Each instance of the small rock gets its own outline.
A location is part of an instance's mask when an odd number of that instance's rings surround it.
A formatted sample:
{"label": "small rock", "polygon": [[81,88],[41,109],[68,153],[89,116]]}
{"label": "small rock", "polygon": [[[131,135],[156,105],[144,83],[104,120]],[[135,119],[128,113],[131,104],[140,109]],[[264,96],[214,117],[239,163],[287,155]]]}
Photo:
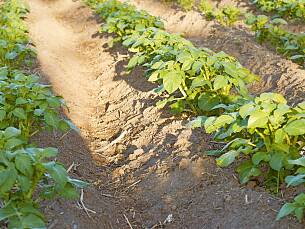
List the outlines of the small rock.
{"label": "small rock", "polygon": [[144,150],[142,149],[138,149],[136,150],[131,154],[129,156],[129,160],[135,160],[136,159],[143,154],[144,154]]}

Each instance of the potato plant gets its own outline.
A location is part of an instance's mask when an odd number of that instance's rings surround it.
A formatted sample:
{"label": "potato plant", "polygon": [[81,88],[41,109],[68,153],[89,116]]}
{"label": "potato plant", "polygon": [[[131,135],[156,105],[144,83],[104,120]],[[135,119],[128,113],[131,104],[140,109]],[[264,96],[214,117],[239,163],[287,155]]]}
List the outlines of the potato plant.
{"label": "potato plant", "polygon": [[0,221],[8,221],[8,228],[45,228],[44,216],[38,209],[40,200],[53,198],[59,196],[67,198],[75,198],[79,195],[74,187],[84,188],[86,183],[69,177],[67,172],[61,164],[49,159],[57,155],[57,149],[53,148],[49,148],[41,149],[28,145],[26,140],[21,135],[22,131],[13,127],[9,127],[0,132],[0,199],[4,205],[0,210]]}
{"label": "potato plant", "polygon": [[189,42],[180,36],[170,34],[164,31],[152,28],[147,29],[136,33],[124,40],[123,44],[129,47],[131,52],[137,53],[130,61],[127,67],[130,69],[134,68],[137,64],[143,64],[147,68],[147,76],[149,81],[154,82],[159,82],[163,91],[167,91],[172,96],[158,103],[163,106],[167,103],[171,103],[171,107],[177,112],[181,112],[190,109],[193,113],[198,114],[205,112],[211,112],[213,107],[221,103],[229,104],[243,97],[249,97],[247,89],[245,85],[251,83],[258,78],[245,68],[244,68],[232,57],[222,52],[215,53],[207,49],[199,49],[195,47]]}
{"label": "potato plant", "polygon": [[177,0],[178,3],[183,9],[187,10],[191,10],[195,5],[195,0]]}
{"label": "potato plant", "polygon": [[144,29],[145,28],[152,27],[163,28],[164,26],[162,22],[154,17],[148,14],[144,11],[136,11],[134,6],[132,6],[126,3],[121,3],[115,0],[109,1],[100,1],[103,3],[96,5],[96,11],[100,16],[106,20],[105,24],[102,28],[102,32],[114,33],[118,37],[111,42],[121,41],[122,37],[132,34],[136,30]]}
{"label": "potato plant", "polygon": [[279,16],[283,16],[288,18],[305,20],[305,4],[304,0],[252,0],[252,2],[258,6],[262,10],[268,12],[272,12],[278,14]]}
{"label": "potato plant", "polygon": [[[199,117],[192,122],[193,127],[204,126],[207,133],[214,133],[215,140],[228,142],[224,149],[208,152],[209,154],[218,155],[222,155],[216,160],[219,167],[226,167],[230,165],[239,158],[244,158],[243,162],[236,169],[239,174],[241,183],[243,184],[254,178],[259,176],[267,180],[275,180],[276,192],[279,192],[279,185],[285,181],[290,185],[298,185],[304,182],[305,172],[303,152],[305,145],[305,102],[298,104],[293,107],[289,106],[282,95],[273,93],[264,93],[252,100],[248,101],[236,109],[229,107],[225,113],[219,116],[213,116],[207,117],[203,116]],[[282,217],[280,212],[278,219]],[[295,176],[291,175],[298,174]]]}
{"label": "potato plant", "polygon": [[[254,74],[242,67],[236,59],[222,52],[215,53],[205,48],[197,48],[191,43],[179,35],[164,32],[162,22],[157,18],[152,17],[143,11],[138,11],[133,7],[114,0],[89,0],[89,5],[96,10],[105,21],[103,28],[105,32],[114,33],[134,55],[127,64],[127,69],[131,70],[139,65],[143,66],[147,69],[145,74],[149,81],[156,82],[160,85],[155,91],[167,95],[166,99],[158,103],[159,107],[169,104],[174,112],[188,112],[201,115],[190,124],[194,127],[204,127],[207,133],[215,133],[215,139],[228,144],[221,150],[208,151],[208,155],[218,155],[217,164],[222,167],[230,166],[238,158],[242,159],[242,163],[237,168],[241,183],[245,183],[260,176],[268,180],[275,181],[276,192],[279,191],[280,184],[286,181],[287,185],[302,185],[305,179],[303,150],[305,146],[305,102],[290,107],[282,95],[274,93],[264,93],[254,98],[247,92],[247,85],[258,79]],[[304,194],[300,194],[294,201],[283,206],[278,215],[277,220],[289,214],[294,214],[300,221],[303,217],[304,203]]]}
{"label": "potato plant", "polygon": [[41,129],[60,129],[67,132],[73,125],[67,120],[61,119],[58,113],[58,109],[64,105],[62,98],[53,95],[50,89],[50,86],[39,83],[39,78],[34,75],[26,75],[19,71],[10,71],[5,67],[0,69],[0,79],[2,80],[0,83],[0,130],[11,126],[15,126],[21,130],[24,137],[28,138]]}
{"label": "potato plant", "polygon": [[39,77],[32,74],[25,74],[21,69],[29,66],[34,60],[35,53],[31,47],[27,35],[27,29],[23,23],[23,19],[28,11],[21,0],[6,0],[0,7],[0,123],[0,219],[9,229],[24,228],[46,228],[44,216],[39,209],[42,200],[58,197],[71,198],[77,198],[78,194],[77,188],[84,188],[87,183],[69,177],[63,165],[53,159],[58,153],[56,148],[38,148],[30,142],[30,137],[42,129],[51,130],[59,129],[65,131],[75,128],[72,123],[60,117],[59,111],[64,105],[62,98],[52,94],[50,86],[39,83]]}
{"label": "potato plant", "polygon": [[27,35],[27,29],[22,20],[22,19],[28,11],[28,9],[21,0],[17,0],[13,1],[7,1],[1,6],[0,25],[0,66],[4,66],[16,68],[21,67],[25,65],[29,65],[33,62],[33,58],[35,55],[35,51],[30,47]]}
{"label": "potato plant", "polygon": [[151,81],[160,83],[159,92],[167,92],[171,96],[157,104],[162,107],[168,103],[176,113],[188,111],[198,114],[205,112],[215,112],[211,109],[220,103],[233,103],[241,97],[249,97],[246,85],[255,81],[258,78],[248,70],[244,68],[232,57],[222,52],[218,53],[214,53],[207,49],[198,49],[179,35],[172,35],[162,30],[164,24],[157,18],[153,17],[142,11],[135,11],[135,8],[126,4],[119,3],[118,1],[110,0],[96,6],[96,11],[106,20],[102,30],[111,33],[115,33],[125,46],[129,47],[130,51],[135,53],[134,57],[130,60],[127,68],[132,69],[139,64],[147,67],[147,75]]}
{"label": "potato plant", "polygon": [[209,0],[201,0],[198,8],[200,12],[202,12],[205,16],[207,20],[214,20],[214,19],[220,23],[221,24],[227,26],[231,26],[235,23],[241,18],[242,14],[241,10],[237,7],[230,5],[226,5],[222,7],[217,8],[212,5]]}
{"label": "potato plant", "polygon": [[304,67],[305,67],[305,33],[292,33],[280,27],[282,25],[287,23],[284,19],[277,18],[270,20],[266,15],[262,15],[255,16],[251,14],[247,16],[246,23],[251,26],[251,30],[254,31],[259,42],[261,43],[265,42],[270,43],[275,46],[277,51],[292,60],[292,61],[297,63]]}
{"label": "potato plant", "polygon": [[177,0],[176,2],[185,10],[189,11],[190,10],[194,9],[198,10],[205,15],[206,19],[210,20],[214,20],[214,19],[219,23],[225,26],[230,26],[232,25],[239,20],[242,15],[240,9],[234,6],[230,5],[226,5],[218,8],[213,6],[209,0],[201,0],[197,6],[195,0]]}

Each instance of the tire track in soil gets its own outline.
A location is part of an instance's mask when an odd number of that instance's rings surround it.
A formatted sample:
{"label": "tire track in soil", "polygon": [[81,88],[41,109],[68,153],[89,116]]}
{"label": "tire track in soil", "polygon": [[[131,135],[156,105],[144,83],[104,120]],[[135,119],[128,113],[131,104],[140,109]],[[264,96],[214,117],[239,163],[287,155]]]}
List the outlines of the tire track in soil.
{"label": "tire track in soil", "polygon": [[[138,69],[129,75],[124,72],[124,66],[127,62],[126,58],[128,54],[125,49],[118,45],[111,49],[104,47],[110,38],[96,32],[100,26],[90,11],[80,3],[69,0],[50,1],[46,0],[29,0],[32,11],[29,18],[30,33],[37,48],[41,74],[53,85],[54,92],[63,96],[70,110],[64,113],[81,129],[81,134],[71,133],[61,140],[59,136],[47,134],[39,137],[41,145],[54,145],[60,148],[62,153],[59,159],[69,167],[73,161],[78,166],[72,170],[74,176],[88,180],[94,184],[85,190],[85,202],[88,208],[95,210],[98,214],[92,214],[90,219],[73,201],[67,202],[60,200],[45,204],[45,211],[50,221],[50,228],[76,228],[87,229],[129,228],[125,216],[129,219],[134,228],[152,228],[165,220],[172,213],[174,222],[167,224],[165,228],[260,228],[303,228],[303,226],[287,219],[280,222],[273,222],[276,214],[273,209],[279,209],[281,201],[272,197],[258,188],[240,187],[237,181],[233,178],[231,169],[222,170],[216,167],[213,158],[202,156],[202,151],[215,147],[208,136],[199,130],[193,131],[184,126],[184,118],[175,118],[166,111],[155,108],[156,96],[150,92],[154,86],[145,80],[142,69]],[[105,148],[120,135],[122,139],[118,144]],[[245,203],[246,196],[250,203]]]}

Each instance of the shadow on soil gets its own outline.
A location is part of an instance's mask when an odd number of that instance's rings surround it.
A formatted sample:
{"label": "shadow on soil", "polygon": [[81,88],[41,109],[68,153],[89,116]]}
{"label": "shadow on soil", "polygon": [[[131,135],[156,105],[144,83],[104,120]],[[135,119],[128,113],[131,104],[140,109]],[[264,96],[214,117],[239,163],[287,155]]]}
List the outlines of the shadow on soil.
{"label": "shadow on soil", "polygon": [[[192,130],[180,129],[173,133],[169,130],[160,141],[152,141],[143,147],[144,156],[140,156],[134,164],[127,160],[138,149],[136,145],[128,144],[124,153],[125,160],[119,163],[117,168],[125,166],[127,173],[120,177],[123,194],[129,197],[124,200],[126,205],[132,206],[126,214],[133,226],[145,228],[163,228],[166,224],[168,217],[174,216],[174,221],[166,227],[171,228],[227,228],[285,228],[289,220],[282,225],[273,221],[276,213],[269,209],[279,209],[280,204],[278,200],[274,199],[258,188],[241,188],[237,180],[232,177],[233,169],[222,170],[217,168],[213,158],[202,156],[203,151],[220,148],[219,144],[211,143],[212,139],[201,130]],[[285,67],[279,68],[277,64],[278,60],[266,61],[266,52],[262,52],[256,57],[256,48],[253,52],[253,37],[244,31],[237,29],[229,29],[215,26],[216,32],[212,35],[193,37],[189,38],[198,46],[205,46],[217,51],[224,51],[238,58],[241,63],[258,74],[264,72],[263,82],[257,86],[257,92],[274,90],[278,87],[277,82]],[[119,81],[123,80],[137,91],[148,92],[156,87],[145,79],[143,69],[139,68],[127,75],[125,70],[128,60],[118,60],[119,56],[126,55],[131,56],[122,45],[117,44],[112,48],[103,47],[118,61],[115,66],[116,72],[115,80]],[[160,125],[155,133],[159,133],[175,120],[180,120],[168,112],[168,108],[162,111],[162,117],[167,118],[167,122]],[[142,112],[147,108],[152,106],[161,98],[149,98],[140,102],[145,106]],[[97,33],[93,37],[111,38],[112,35]],[[244,203],[244,198],[252,198],[251,206]],[[260,222],[255,221],[249,222],[250,217],[259,218]],[[141,135],[141,128],[136,132],[132,132],[134,136]],[[292,222],[294,228],[299,228],[299,225]],[[249,40],[250,46],[243,43]],[[266,72],[266,63],[269,65]],[[257,46],[257,50],[262,48]],[[269,206],[264,205],[268,202]]]}

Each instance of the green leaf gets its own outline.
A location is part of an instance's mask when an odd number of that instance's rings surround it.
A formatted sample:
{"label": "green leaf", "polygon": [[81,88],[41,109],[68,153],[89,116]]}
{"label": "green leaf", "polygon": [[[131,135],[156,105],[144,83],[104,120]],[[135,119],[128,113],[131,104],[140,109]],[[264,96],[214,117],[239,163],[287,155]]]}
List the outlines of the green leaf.
{"label": "green leaf", "polygon": [[292,176],[287,176],[285,179],[286,184],[287,182],[287,187],[292,186],[296,186],[300,184],[305,183],[305,174],[298,174],[300,175]]}
{"label": "green leaf", "polygon": [[46,226],[43,220],[38,216],[33,214],[31,214],[27,215],[28,216],[22,218],[22,222],[21,222],[23,226],[23,228],[30,228],[41,229],[46,228]]}
{"label": "green leaf", "polygon": [[18,54],[14,51],[6,53],[5,58],[9,60],[12,60],[16,58]]}
{"label": "green leaf", "polygon": [[4,171],[0,172],[0,180],[1,178],[0,187],[0,193],[2,194],[7,192],[11,190],[13,187],[16,181],[17,177],[17,172],[13,165],[11,165]]}
{"label": "green leaf", "polygon": [[79,197],[79,193],[76,189],[71,183],[67,183],[64,188],[60,193],[61,196],[67,199],[77,199]]}
{"label": "green leaf", "polygon": [[156,105],[156,107],[160,109],[164,108],[166,104],[174,100],[174,96],[173,98],[172,96],[168,98],[157,102]]}
{"label": "green leaf", "polygon": [[298,165],[305,167],[305,157],[303,157],[305,156],[301,157],[295,160],[288,160],[288,162],[289,164]]}
{"label": "green leaf", "polygon": [[270,159],[270,155],[268,153],[264,152],[259,152],[255,153],[252,157],[252,161],[254,165],[259,165],[261,161],[263,161],[268,162]]}
{"label": "green leaf", "polygon": [[205,122],[207,119],[207,117],[205,116],[199,116],[197,117],[193,120],[188,123],[187,126],[188,127],[194,128],[198,128],[203,127]]}
{"label": "green leaf", "polygon": [[305,207],[299,207],[295,209],[295,215],[300,223],[301,223],[304,217],[304,211]]}
{"label": "green leaf", "polygon": [[182,83],[183,82],[183,78],[182,75],[176,72],[168,72],[163,78],[163,82],[165,90],[170,94],[171,94],[177,90]]}
{"label": "green leaf", "polygon": [[56,157],[58,154],[58,150],[57,148],[49,147],[44,149],[39,153],[39,155],[41,158],[45,158]]}
{"label": "green leaf", "polygon": [[63,189],[66,184],[68,181],[68,174],[64,167],[63,166],[56,163],[52,161],[53,162],[44,163],[43,165],[46,170],[47,170],[50,175],[54,180],[56,184],[56,185],[59,189]]}
{"label": "green leaf", "polygon": [[34,115],[37,116],[41,116],[44,112],[44,110],[40,109],[35,109],[34,111]]}
{"label": "green leaf", "polygon": [[16,138],[12,138],[8,140],[5,144],[5,148],[8,149],[12,149],[22,145],[23,143],[24,145],[24,141],[20,139]]}
{"label": "green leaf", "polygon": [[233,150],[230,151],[224,154],[218,158],[216,160],[218,166],[222,167],[226,167],[233,163],[235,159],[239,154],[237,151]]}
{"label": "green leaf", "polygon": [[32,182],[27,176],[24,176],[19,174],[17,178],[18,181],[20,185],[21,190],[25,193],[29,192],[30,188],[31,188]]}
{"label": "green leaf", "polygon": [[[60,123],[59,125],[61,124],[61,122],[65,122],[69,127],[69,129],[68,130],[66,129],[65,131],[72,130],[73,130],[78,133],[80,133],[80,129],[76,126],[75,127],[74,123],[69,120],[63,119],[65,120],[61,120]],[[59,128],[60,126],[61,131],[62,130],[64,129],[61,129],[60,125]]]}
{"label": "green leaf", "polygon": [[295,197],[294,200],[297,204],[303,205],[305,202],[305,193],[301,193]]}
{"label": "green leaf", "polygon": [[4,136],[8,139],[13,137],[17,137],[20,136],[21,132],[19,129],[13,127],[9,127],[7,128],[6,128],[4,132]]}
{"label": "green leaf", "polygon": [[293,136],[304,135],[305,133],[305,119],[299,119],[301,120],[296,120],[291,122],[284,127],[284,131],[290,135]]}
{"label": "green leaf", "polygon": [[89,184],[89,183],[76,179],[68,178],[68,182],[74,185],[75,187],[80,188],[84,188],[88,186]]}
{"label": "green leaf", "polygon": [[280,24],[287,25],[288,24],[287,21],[283,20],[285,19],[280,18],[276,18],[272,20],[272,23],[275,24]]}
{"label": "green leaf", "polygon": [[294,204],[290,203],[287,203],[283,205],[278,214],[276,218],[276,220],[278,220],[292,213],[296,208]]}
{"label": "green leaf", "polygon": [[272,93],[266,92],[268,93],[263,93],[258,97],[257,97],[255,101],[256,101],[257,104],[260,101],[266,102],[273,101],[280,104],[286,104],[287,102],[287,100],[283,97],[284,96],[278,93]]}
{"label": "green leaf", "polygon": [[133,56],[129,61],[128,66],[127,64],[127,69],[131,69],[135,67],[138,63],[139,56],[137,55]]}
{"label": "green leaf", "polygon": [[47,111],[46,111],[44,115],[44,118],[47,124],[52,127],[55,128],[57,128],[59,124],[60,119],[59,118],[57,113],[51,110]]}
{"label": "green leaf", "polygon": [[59,108],[62,104],[60,99],[58,97],[52,96],[53,97],[49,97],[48,96],[47,101],[51,107],[55,108]]}
{"label": "green leaf", "polygon": [[192,65],[194,62],[194,60],[192,59],[188,59],[184,61],[183,62],[181,70],[184,71],[186,71],[190,69],[191,69]]}
{"label": "green leaf", "polygon": [[245,118],[252,113],[254,109],[254,105],[252,103],[248,103],[246,104],[241,107],[240,106],[239,112],[240,116],[244,119]]}
{"label": "green leaf", "polygon": [[13,115],[19,118],[24,120],[25,118],[26,120],[26,113],[23,108],[15,108],[13,111]]}
{"label": "green leaf", "polygon": [[185,109],[185,104],[183,100],[178,100],[178,101],[170,105],[171,111],[172,113],[177,114],[182,113]]}
{"label": "green leaf", "polygon": [[14,208],[12,208],[9,204],[8,206],[2,207],[0,209],[0,221],[2,221],[11,217],[16,216],[17,213],[16,212]]}
{"label": "green leaf", "polygon": [[152,73],[148,79],[149,82],[154,82],[158,80],[159,80],[159,73],[160,72],[156,71]]}
{"label": "green leaf", "polygon": [[300,103],[296,106],[300,107],[300,108],[305,110],[305,101],[304,101]]}
{"label": "green leaf", "polygon": [[279,144],[283,143],[286,135],[285,131],[282,129],[278,129],[275,133],[275,143],[279,143]]}
{"label": "green leaf", "polygon": [[205,85],[209,85],[207,86],[211,87],[211,85],[210,81],[206,80],[202,77],[196,77],[192,82],[191,89],[192,89],[205,86]]}
{"label": "green leaf", "polygon": [[211,150],[204,152],[205,155],[212,156],[218,156],[222,154],[223,154],[223,150]]}
{"label": "green leaf", "polygon": [[239,173],[240,179],[241,184],[243,184],[247,183],[250,179],[251,177],[255,177],[260,175],[261,173],[261,171],[252,164],[251,161],[247,161],[243,163],[237,168],[237,172]]}
{"label": "green leaf", "polygon": [[282,153],[278,153],[280,152],[276,153],[275,153],[272,155],[270,160],[269,163],[272,169],[277,170],[275,171],[280,171],[283,166],[283,162],[285,158],[285,155]]}
{"label": "green leaf", "polygon": [[268,121],[268,117],[264,112],[260,110],[255,110],[257,111],[252,112],[249,118],[248,123],[248,128],[261,128],[265,127]]}
{"label": "green leaf", "polygon": [[208,111],[212,110],[215,106],[221,103],[219,96],[214,96],[207,94],[203,93],[205,94],[201,94],[198,98],[198,104],[199,108],[203,111]]}
{"label": "green leaf", "polygon": [[20,153],[23,151],[21,149],[19,154],[18,152],[15,159],[15,163],[16,169],[20,171],[20,172],[28,177],[32,177],[34,171],[33,170],[32,160],[30,156],[24,153]]}
{"label": "green leaf", "polygon": [[294,55],[290,57],[291,60],[295,60],[305,58],[305,55]]}
{"label": "green leaf", "polygon": [[27,103],[29,102],[25,99],[21,97],[19,97],[18,99],[17,97],[15,104],[18,105],[22,105]]}
{"label": "green leaf", "polygon": [[226,85],[227,87],[228,82],[227,77],[226,77],[222,75],[218,75],[214,80],[214,90],[218,90],[225,87]]}
{"label": "green leaf", "polygon": [[6,111],[4,110],[0,110],[0,122],[4,120],[6,116]]}
{"label": "green leaf", "polygon": [[218,130],[219,128],[223,127],[228,124],[231,124],[234,120],[234,118],[232,116],[228,115],[222,115],[218,117],[217,117],[213,124],[214,125],[211,125],[206,128],[206,132],[209,133],[211,133]]}

